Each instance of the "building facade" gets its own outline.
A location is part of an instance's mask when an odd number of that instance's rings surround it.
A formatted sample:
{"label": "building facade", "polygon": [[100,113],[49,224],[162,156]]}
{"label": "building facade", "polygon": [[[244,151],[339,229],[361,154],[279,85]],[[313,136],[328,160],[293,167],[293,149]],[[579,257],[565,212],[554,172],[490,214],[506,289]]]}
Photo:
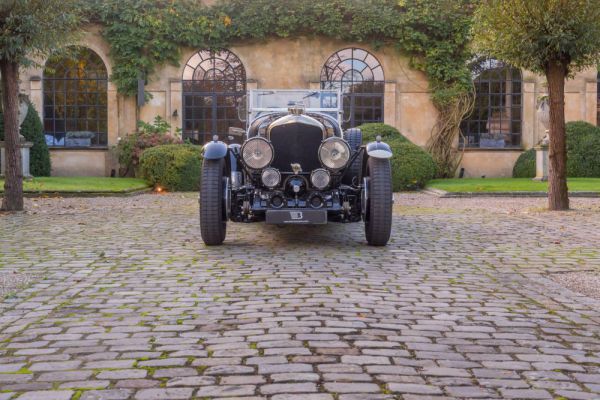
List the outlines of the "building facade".
{"label": "building facade", "polygon": [[[364,43],[351,43],[325,38],[297,38],[242,42],[216,53],[201,49],[182,49],[180,66],[167,65],[160,68],[150,77],[145,89],[152,98],[138,109],[135,98],[120,95],[109,78],[112,70],[109,46],[101,36],[99,27],[90,27],[77,44],[77,57],[73,60],[53,58],[44,61],[41,68],[29,68],[21,72],[21,91],[29,96],[42,117],[47,141],[51,152],[53,176],[77,175],[108,176],[119,168],[111,149],[120,138],[135,130],[137,120],[151,122],[158,115],[171,124],[174,133],[180,129],[183,138],[202,144],[214,134],[225,134],[229,126],[243,126],[237,117],[236,104],[248,89],[276,89],[321,88],[342,90],[344,99],[344,126],[351,127],[366,122],[384,122],[393,126],[414,143],[425,147],[437,117],[437,111],[431,102],[426,75],[409,67],[408,60],[392,47],[375,49]],[[514,163],[523,150],[533,147],[546,133],[536,112],[537,101],[546,91],[543,78],[527,71],[520,71],[495,60],[481,60],[471,66],[477,95],[475,110],[463,123],[461,141],[466,148],[461,166],[466,177],[510,177]],[[599,76],[596,70],[590,69],[579,74],[566,85],[566,120],[583,120],[596,124],[599,118]]]}

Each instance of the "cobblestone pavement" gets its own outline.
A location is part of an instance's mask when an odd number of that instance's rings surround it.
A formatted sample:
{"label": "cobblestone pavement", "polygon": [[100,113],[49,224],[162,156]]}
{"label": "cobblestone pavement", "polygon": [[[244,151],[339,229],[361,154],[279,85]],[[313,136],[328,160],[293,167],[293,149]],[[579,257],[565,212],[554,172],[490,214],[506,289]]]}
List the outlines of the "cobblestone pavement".
{"label": "cobblestone pavement", "polygon": [[0,272],[36,277],[29,285],[0,300],[0,400],[17,399],[230,399],[316,400],[461,398],[600,399],[600,302],[563,288],[546,276],[551,272],[600,270],[600,200],[572,200],[579,211],[553,214],[541,211],[542,199],[441,199],[415,194],[397,196],[393,240],[385,249],[365,246],[362,224],[284,228],[231,224],[225,246],[207,249],[200,243],[195,196],[173,194],[122,198],[28,200],[28,214],[0,215]]}

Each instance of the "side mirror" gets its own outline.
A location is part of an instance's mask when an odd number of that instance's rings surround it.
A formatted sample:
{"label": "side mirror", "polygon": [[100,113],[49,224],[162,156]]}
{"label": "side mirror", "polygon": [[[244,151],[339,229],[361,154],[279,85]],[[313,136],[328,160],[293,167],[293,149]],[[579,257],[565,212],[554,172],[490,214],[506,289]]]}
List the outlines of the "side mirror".
{"label": "side mirror", "polygon": [[243,95],[243,96],[238,98],[237,101],[237,113],[238,119],[242,122],[246,122],[247,120],[247,115],[246,111],[247,107],[247,95]]}
{"label": "side mirror", "polygon": [[236,127],[229,127],[228,130],[228,135],[236,137],[243,137],[245,134],[246,133],[244,129]]}

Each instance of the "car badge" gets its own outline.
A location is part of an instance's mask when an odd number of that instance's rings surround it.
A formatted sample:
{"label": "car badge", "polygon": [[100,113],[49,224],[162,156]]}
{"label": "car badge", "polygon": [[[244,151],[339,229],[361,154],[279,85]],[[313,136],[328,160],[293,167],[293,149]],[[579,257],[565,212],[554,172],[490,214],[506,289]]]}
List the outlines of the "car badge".
{"label": "car badge", "polygon": [[299,211],[290,211],[290,218],[293,220],[302,220],[303,218],[303,213]]}
{"label": "car badge", "polygon": [[292,170],[296,175],[302,172],[302,169],[300,164],[298,163],[292,163],[291,166]]}

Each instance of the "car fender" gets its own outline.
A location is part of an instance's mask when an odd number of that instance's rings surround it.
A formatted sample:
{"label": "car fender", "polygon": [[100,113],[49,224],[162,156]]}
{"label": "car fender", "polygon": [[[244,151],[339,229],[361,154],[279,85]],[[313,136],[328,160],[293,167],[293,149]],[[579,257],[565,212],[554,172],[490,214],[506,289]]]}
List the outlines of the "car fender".
{"label": "car fender", "polygon": [[391,148],[387,143],[377,140],[378,141],[371,142],[366,145],[366,152],[369,157],[377,158],[382,159],[390,159],[393,155]]}
{"label": "car fender", "polygon": [[211,141],[204,145],[202,151],[204,159],[208,159],[210,160],[223,158],[227,155],[228,147],[224,142],[218,141]]}

